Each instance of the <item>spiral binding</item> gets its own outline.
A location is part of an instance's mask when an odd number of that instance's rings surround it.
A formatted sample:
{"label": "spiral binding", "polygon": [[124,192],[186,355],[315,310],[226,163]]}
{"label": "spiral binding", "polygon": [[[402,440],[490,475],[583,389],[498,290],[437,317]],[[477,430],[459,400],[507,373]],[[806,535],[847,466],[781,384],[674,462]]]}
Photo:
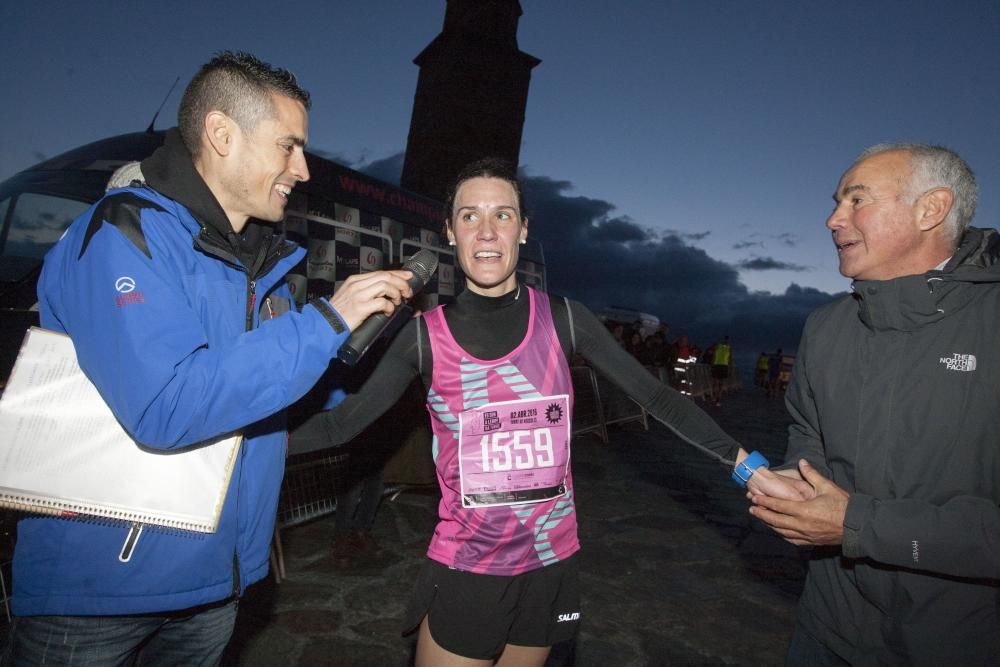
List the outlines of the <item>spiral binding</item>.
{"label": "spiral binding", "polygon": [[59,518],[89,522],[108,521],[114,523],[139,523],[171,529],[208,533],[214,532],[216,526],[204,523],[144,514],[130,510],[117,510],[112,508],[88,506],[57,500],[20,495],[0,494],[0,506],[25,512],[53,516]]}

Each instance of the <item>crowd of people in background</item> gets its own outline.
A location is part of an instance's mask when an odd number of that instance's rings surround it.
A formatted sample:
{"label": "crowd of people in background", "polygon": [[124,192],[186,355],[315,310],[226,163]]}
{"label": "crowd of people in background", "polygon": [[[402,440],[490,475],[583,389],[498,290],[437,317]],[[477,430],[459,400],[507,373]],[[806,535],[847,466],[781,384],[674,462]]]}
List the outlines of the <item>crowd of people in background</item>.
{"label": "crowd of people in background", "polygon": [[692,363],[712,363],[715,348],[714,344],[704,349],[690,342],[685,334],[675,339],[670,339],[670,326],[665,323],[660,323],[654,332],[648,334],[641,321],[627,323],[605,318],[605,325],[618,343],[644,365],[672,369],[679,358],[692,359]]}
{"label": "crowd of people in background", "polygon": [[[638,320],[630,323],[606,318],[604,324],[618,343],[645,366],[665,369],[671,386],[690,396],[687,369],[691,364],[705,364],[712,367],[713,387],[708,399],[717,405],[721,404],[722,390],[721,381],[733,374],[734,356],[728,336],[703,348],[689,339],[685,333],[671,339],[669,325],[661,322],[652,333],[647,333],[649,327]],[[763,390],[769,398],[782,396],[788,382],[794,358],[783,353],[782,348],[777,348],[773,353],[761,351],[754,368],[754,386]]]}

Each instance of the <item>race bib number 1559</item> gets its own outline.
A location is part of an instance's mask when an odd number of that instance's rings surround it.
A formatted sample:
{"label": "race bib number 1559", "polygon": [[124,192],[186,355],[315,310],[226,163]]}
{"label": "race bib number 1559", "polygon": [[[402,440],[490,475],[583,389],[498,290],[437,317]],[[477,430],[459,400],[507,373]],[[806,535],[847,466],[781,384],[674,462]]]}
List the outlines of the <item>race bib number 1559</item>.
{"label": "race bib number 1559", "polygon": [[568,395],[559,395],[533,399],[525,399],[487,404],[461,413],[459,437],[459,459],[463,506],[470,507],[536,502],[565,494],[565,481],[568,468],[570,432]]}

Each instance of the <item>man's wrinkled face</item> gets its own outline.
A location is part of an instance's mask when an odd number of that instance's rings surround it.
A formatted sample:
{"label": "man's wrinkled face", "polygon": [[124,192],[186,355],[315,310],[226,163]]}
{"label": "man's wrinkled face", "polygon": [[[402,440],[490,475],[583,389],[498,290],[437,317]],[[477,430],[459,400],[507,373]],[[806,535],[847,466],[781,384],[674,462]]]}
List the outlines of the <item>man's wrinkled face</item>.
{"label": "man's wrinkled face", "polygon": [[920,240],[920,232],[913,203],[908,202],[907,188],[912,171],[910,154],[904,151],[891,151],[871,156],[855,164],[842,176],[834,197],[836,205],[826,223],[832,234],[839,258],[839,268],[843,276],[858,280],[886,280],[906,275],[912,275],[927,270],[915,261]]}

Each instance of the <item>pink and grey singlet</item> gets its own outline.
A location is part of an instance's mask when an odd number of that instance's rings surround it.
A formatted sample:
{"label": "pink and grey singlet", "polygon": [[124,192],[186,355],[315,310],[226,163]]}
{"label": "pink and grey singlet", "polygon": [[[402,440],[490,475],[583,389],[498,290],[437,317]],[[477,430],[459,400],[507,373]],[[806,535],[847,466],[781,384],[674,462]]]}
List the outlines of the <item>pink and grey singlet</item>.
{"label": "pink and grey singlet", "polygon": [[496,575],[515,575],[558,562],[579,550],[570,461],[570,442],[573,393],[569,369],[552,321],[548,296],[528,287],[525,291],[532,304],[526,337],[513,351],[496,360],[480,360],[465,352],[453,338],[440,307],[423,314],[432,346],[433,376],[427,399],[433,433],[433,454],[442,495],[438,524],[427,553],[431,559],[463,571]]}

